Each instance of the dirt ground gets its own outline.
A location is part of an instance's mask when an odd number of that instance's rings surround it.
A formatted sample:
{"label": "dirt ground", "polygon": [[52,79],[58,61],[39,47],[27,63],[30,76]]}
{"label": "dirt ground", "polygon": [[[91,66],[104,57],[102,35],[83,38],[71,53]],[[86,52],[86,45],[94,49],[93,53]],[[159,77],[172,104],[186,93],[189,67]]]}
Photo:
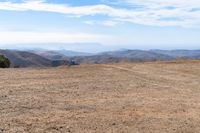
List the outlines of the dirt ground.
{"label": "dirt ground", "polygon": [[104,65],[84,65],[72,67],[46,68],[38,68],[0,69],[0,133],[65,133],[69,132],[76,133],[166,133],[196,133],[200,132],[200,61],[179,61],[177,62],[166,62],[118,64]]}

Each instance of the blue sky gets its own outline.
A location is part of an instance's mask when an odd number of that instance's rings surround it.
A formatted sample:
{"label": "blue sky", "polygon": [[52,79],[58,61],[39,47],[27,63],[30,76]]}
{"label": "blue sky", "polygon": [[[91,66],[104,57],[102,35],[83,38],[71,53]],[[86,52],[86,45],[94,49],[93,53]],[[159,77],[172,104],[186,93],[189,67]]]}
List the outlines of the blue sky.
{"label": "blue sky", "polygon": [[0,46],[4,47],[7,45],[19,47],[34,47],[53,48],[60,47],[68,49],[72,45],[76,44],[76,48],[78,45],[91,44],[98,45],[103,47],[119,49],[120,48],[145,49],[200,49],[200,0],[169,0],[165,1],[161,0],[0,0]]}

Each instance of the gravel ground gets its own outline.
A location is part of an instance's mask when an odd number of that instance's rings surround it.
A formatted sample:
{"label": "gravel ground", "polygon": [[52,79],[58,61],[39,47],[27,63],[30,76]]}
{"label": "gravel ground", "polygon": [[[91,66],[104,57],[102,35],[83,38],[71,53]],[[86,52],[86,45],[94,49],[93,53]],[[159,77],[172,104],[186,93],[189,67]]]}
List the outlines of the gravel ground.
{"label": "gravel ground", "polygon": [[76,133],[166,133],[198,133],[200,130],[200,61],[179,61],[175,62],[134,63],[102,65],[84,65],[72,67],[46,68],[36,68],[0,69],[0,133],[65,133],[69,132]]}

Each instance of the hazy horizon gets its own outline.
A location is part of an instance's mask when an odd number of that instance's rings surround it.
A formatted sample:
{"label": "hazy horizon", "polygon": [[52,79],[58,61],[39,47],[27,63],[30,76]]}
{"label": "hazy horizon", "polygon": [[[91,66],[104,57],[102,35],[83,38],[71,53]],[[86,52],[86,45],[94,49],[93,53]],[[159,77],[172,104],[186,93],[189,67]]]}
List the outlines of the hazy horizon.
{"label": "hazy horizon", "polygon": [[58,43],[48,44],[49,43],[45,44],[46,43],[42,44],[35,44],[27,45],[29,44],[19,45],[21,44],[14,45],[10,44],[8,45],[4,45],[0,46],[0,50],[1,49],[7,50],[5,49],[12,50],[20,50],[24,51],[29,50],[53,50],[51,51],[60,50],[67,50],[77,52],[94,53],[104,52],[109,51],[129,50],[166,50],[200,50],[200,48],[196,47],[198,48],[182,47],[183,48],[174,47],[167,47],[163,48],[159,47],[150,47],[152,48],[147,47],[143,47],[143,48],[138,45],[137,47],[129,45],[129,46],[122,45],[116,46],[108,46],[95,43],[79,43],[65,44],[61,44],[59,45]]}

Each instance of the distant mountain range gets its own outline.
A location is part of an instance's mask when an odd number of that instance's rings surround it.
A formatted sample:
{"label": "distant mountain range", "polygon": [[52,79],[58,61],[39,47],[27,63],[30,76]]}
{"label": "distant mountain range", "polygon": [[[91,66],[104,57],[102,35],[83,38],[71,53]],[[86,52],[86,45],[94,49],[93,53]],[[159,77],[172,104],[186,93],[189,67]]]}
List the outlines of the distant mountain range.
{"label": "distant mountain range", "polygon": [[196,59],[200,58],[200,50],[147,50],[149,51],[141,50],[120,50],[122,51],[117,51],[105,52],[90,56],[83,56],[71,57],[70,59],[81,64],[88,63],[92,64],[93,63],[101,64],[105,63],[109,63],[128,62],[135,62],[154,61],[166,61],[178,59]]}
{"label": "distant mountain range", "polygon": [[200,58],[200,50],[145,50],[124,50],[105,52],[95,54],[79,52],[72,51],[66,50],[42,50],[36,49],[38,50],[17,51],[19,50],[0,50],[0,54],[4,55],[8,58],[10,59],[12,68],[13,67],[54,67],[62,65],[81,64],[105,64],[110,63],[129,62],[135,62],[152,61],[163,60],[188,59],[196,59]]}
{"label": "distant mountain range", "polygon": [[160,54],[167,55],[173,58],[178,59],[193,59],[200,58],[200,50],[151,50],[152,52]]}
{"label": "distant mountain range", "polygon": [[65,59],[69,57],[80,56],[89,56],[94,54],[88,53],[78,52],[67,50],[53,50],[55,51],[49,50],[33,50],[29,51],[29,52],[42,56],[51,60],[54,60]]}

